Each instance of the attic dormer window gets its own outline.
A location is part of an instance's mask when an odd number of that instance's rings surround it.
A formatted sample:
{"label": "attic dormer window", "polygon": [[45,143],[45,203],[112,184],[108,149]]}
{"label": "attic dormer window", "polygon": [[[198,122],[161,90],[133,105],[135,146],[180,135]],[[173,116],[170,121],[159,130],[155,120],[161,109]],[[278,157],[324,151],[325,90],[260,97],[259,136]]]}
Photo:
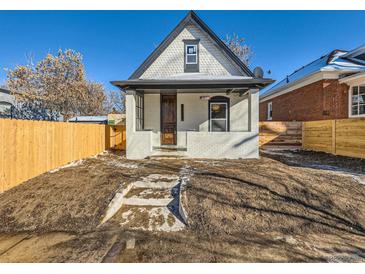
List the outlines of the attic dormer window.
{"label": "attic dormer window", "polygon": [[186,64],[197,64],[197,45],[186,45]]}
{"label": "attic dormer window", "polygon": [[184,72],[199,72],[199,41],[198,39],[196,40],[184,40]]}

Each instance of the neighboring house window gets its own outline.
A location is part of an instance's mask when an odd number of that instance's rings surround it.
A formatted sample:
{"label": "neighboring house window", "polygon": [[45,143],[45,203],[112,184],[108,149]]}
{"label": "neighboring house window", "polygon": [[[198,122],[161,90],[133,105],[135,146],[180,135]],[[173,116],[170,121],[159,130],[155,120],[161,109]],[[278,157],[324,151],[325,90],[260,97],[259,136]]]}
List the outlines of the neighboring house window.
{"label": "neighboring house window", "polygon": [[209,130],[213,132],[222,132],[229,131],[229,98],[228,98],[221,96],[218,96],[211,98],[209,102]]}
{"label": "neighboring house window", "polygon": [[12,115],[13,105],[11,103],[3,101],[0,101],[0,118],[8,118],[12,117]]}
{"label": "neighboring house window", "polygon": [[183,40],[184,42],[184,72],[199,72],[199,41],[198,39],[196,40]]}
{"label": "neighboring house window", "polygon": [[143,94],[137,93],[135,98],[136,102],[136,131],[140,131],[143,130],[144,126],[144,99]]}
{"label": "neighboring house window", "polygon": [[272,120],[272,102],[269,102],[267,106],[267,120]]}
{"label": "neighboring house window", "polygon": [[353,86],[351,92],[350,111],[351,115],[349,116],[365,116],[365,86]]}

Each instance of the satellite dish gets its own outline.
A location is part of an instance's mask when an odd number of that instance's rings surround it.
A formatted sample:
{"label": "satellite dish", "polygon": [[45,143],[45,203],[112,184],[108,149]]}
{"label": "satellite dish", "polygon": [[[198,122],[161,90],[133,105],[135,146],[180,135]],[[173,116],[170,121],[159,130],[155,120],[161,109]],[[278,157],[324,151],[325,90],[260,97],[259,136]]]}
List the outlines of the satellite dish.
{"label": "satellite dish", "polygon": [[256,79],[257,78],[263,78],[263,73],[264,75],[263,69],[260,67],[256,67],[253,72]]}

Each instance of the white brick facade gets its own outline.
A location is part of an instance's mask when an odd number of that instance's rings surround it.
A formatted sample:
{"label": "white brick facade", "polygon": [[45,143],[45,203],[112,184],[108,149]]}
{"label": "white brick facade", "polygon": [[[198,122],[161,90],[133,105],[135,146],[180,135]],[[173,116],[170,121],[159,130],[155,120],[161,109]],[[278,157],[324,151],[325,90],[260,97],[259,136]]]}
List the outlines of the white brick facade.
{"label": "white brick facade", "polygon": [[184,73],[184,39],[200,39],[199,48],[199,72],[202,73],[214,76],[244,76],[234,63],[224,55],[220,49],[216,46],[210,37],[196,26],[190,23],[171,43],[140,77],[142,79],[156,79],[167,78],[174,75]]}
{"label": "white brick facade", "polygon": [[[229,158],[233,159],[242,158],[258,158],[258,91],[252,91],[249,95],[243,96],[236,94],[227,95],[222,93],[177,93],[177,147],[186,149],[186,153],[189,157],[196,158]],[[160,147],[160,94],[144,94],[144,119],[145,131],[135,131],[135,102],[134,95],[127,94],[126,98],[127,124],[126,122],[127,146],[127,158],[132,159],[142,159],[152,154],[154,147]],[[208,132],[208,101],[199,99],[202,96],[226,96],[230,98],[230,132]],[[184,104],[184,121],[181,121],[181,104]]]}

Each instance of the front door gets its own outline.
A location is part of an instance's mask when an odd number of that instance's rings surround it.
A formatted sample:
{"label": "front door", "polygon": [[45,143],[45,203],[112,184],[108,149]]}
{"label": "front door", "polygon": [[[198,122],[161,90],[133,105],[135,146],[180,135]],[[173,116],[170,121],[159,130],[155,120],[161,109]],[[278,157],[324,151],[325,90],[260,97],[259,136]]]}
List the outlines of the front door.
{"label": "front door", "polygon": [[161,98],[161,145],[176,145],[176,94],[172,95],[163,95],[162,93]]}

